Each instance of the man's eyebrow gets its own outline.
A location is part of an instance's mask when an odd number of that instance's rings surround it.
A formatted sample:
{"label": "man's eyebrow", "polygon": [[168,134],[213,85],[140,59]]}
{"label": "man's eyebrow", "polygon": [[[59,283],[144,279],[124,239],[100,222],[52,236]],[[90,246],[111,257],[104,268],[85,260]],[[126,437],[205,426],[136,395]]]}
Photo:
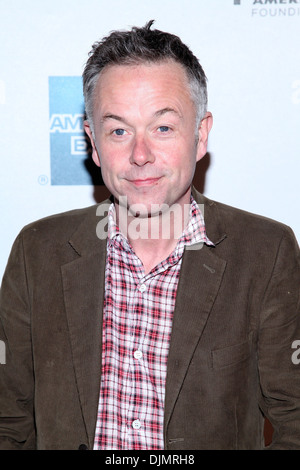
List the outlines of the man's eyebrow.
{"label": "man's eyebrow", "polygon": [[[176,115],[180,118],[182,117],[180,113],[175,109],[170,107],[165,107],[155,112],[153,116],[156,118],[162,116],[167,113],[172,113]],[[112,119],[120,122],[127,123],[126,119],[124,117],[111,113],[107,113],[101,118],[101,122],[103,123],[108,120]]]}
{"label": "man's eyebrow", "polygon": [[165,107],[155,112],[154,115],[155,117],[159,117],[167,113],[173,113],[180,117],[181,119],[181,115],[176,109],[168,107]]}
{"label": "man's eyebrow", "polygon": [[116,120],[122,122],[126,122],[126,120],[120,116],[109,113],[106,114],[102,117],[101,122],[105,122],[107,120],[111,119]]}

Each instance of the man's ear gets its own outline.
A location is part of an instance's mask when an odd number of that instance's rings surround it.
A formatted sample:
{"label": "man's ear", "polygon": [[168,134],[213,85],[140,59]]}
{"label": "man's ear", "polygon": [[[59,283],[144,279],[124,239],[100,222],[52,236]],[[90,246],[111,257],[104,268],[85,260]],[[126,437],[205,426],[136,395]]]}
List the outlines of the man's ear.
{"label": "man's ear", "polygon": [[211,113],[207,112],[204,117],[201,121],[198,130],[198,134],[197,155],[197,161],[201,160],[207,152],[207,150],[208,136],[213,124],[213,117]]}
{"label": "man's ear", "polygon": [[100,167],[100,160],[97,148],[95,142],[92,130],[88,120],[85,120],[84,123],[84,129],[86,133],[90,139],[92,147],[92,157],[95,164]]}

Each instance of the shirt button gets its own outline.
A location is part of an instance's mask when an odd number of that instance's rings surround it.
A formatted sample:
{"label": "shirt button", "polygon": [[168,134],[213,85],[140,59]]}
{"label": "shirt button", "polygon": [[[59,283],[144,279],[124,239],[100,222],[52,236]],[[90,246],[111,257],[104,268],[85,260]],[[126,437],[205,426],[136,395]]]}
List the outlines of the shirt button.
{"label": "shirt button", "polygon": [[143,355],[143,354],[140,350],[136,350],[134,353],[134,357],[137,359],[141,359]]}
{"label": "shirt button", "polygon": [[139,289],[141,293],[145,292],[147,288],[145,284],[141,284],[141,287],[140,285]]}
{"label": "shirt button", "polygon": [[135,420],[132,422],[132,427],[135,429],[140,429],[141,425],[141,423],[139,419]]}

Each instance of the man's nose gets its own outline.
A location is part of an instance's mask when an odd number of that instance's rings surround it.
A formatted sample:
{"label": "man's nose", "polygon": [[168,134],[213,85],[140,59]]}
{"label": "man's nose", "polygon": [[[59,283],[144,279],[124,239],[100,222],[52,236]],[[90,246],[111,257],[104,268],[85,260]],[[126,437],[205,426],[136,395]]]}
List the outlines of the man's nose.
{"label": "man's nose", "polygon": [[139,166],[143,166],[147,163],[153,163],[155,159],[155,158],[149,144],[144,137],[145,136],[137,136],[135,139],[133,147],[131,152],[130,163],[135,164]]}

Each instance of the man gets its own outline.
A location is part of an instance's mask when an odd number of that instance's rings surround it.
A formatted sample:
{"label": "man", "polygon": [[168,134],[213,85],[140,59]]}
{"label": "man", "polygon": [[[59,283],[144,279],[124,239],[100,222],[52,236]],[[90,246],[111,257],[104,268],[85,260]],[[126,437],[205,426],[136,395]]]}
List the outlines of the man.
{"label": "man", "polygon": [[300,366],[293,359],[294,348],[300,338],[299,311],[299,249],[291,229],[279,223],[209,200],[191,187],[196,163],[205,155],[212,117],[206,108],[206,79],[199,62],[178,37],[151,28],[151,22],[144,27],[125,32],[114,32],[94,46],[83,74],[87,117],[85,128],[91,140],[94,162],[101,167],[103,179],[113,198],[98,206],[50,217],[24,227],[14,245],[2,283],[0,339],[6,344],[6,364],[0,366],[0,444],[4,449],[163,449],[167,450],[218,449],[259,449],[263,447],[263,420],[266,415],[274,426],[272,449],[300,449]]}

